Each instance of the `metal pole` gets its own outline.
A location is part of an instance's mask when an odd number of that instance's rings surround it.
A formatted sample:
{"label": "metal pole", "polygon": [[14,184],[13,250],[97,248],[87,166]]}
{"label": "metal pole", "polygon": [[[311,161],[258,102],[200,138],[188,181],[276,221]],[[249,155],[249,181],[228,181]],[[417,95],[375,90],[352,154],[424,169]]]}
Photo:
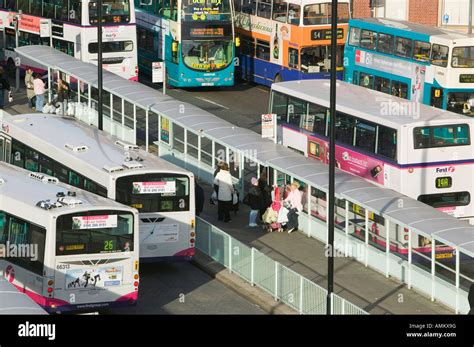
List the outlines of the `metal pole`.
{"label": "metal pole", "polygon": [[[20,21],[22,13],[20,9],[20,13],[16,15],[15,32],[15,47],[19,48],[19,29]],[[16,79],[15,88],[15,93],[18,93],[20,88],[20,65],[15,61],[16,68],[15,75]]]}
{"label": "metal pole", "polygon": [[469,17],[468,24],[468,34],[472,34],[472,17],[473,5],[473,1],[471,0],[469,0],[469,8],[468,19]]}
{"label": "metal pole", "polygon": [[330,153],[329,160],[329,175],[328,220],[328,245],[330,249],[328,260],[328,276],[327,299],[327,314],[331,315],[332,300],[332,296],[334,285],[334,259],[333,255],[334,247],[334,229],[335,207],[335,128],[336,106],[336,68],[337,36],[337,17],[338,1],[336,0],[332,0],[331,37],[331,59],[330,82],[330,144],[329,149]]}
{"label": "metal pole", "polygon": [[102,106],[103,100],[103,82],[102,59],[102,0],[97,0],[97,9],[98,27],[97,32],[98,50],[97,48],[98,56],[98,126],[99,130],[103,130],[103,104]]}
{"label": "metal pole", "polygon": [[166,85],[167,81],[166,68],[166,62],[167,61],[163,60],[163,89],[162,91],[165,96],[166,94]]}

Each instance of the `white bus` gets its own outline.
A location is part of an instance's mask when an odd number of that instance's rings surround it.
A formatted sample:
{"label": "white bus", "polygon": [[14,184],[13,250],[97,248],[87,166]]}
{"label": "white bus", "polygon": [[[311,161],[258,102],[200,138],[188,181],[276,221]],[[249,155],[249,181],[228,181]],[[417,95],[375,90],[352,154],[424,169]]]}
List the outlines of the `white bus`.
{"label": "white bus", "polygon": [[0,273],[21,292],[26,294],[50,313],[68,311],[96,309],[105,307],[131,305],[137,302],[139,285],[138,222],[138,212],[134,209],[115,202],[59,182],[58,179],[41,173],[35,173],[4,163],[0,163],[0,249],[3,253],[0,259]]}
{"label": "white bus", "polygon": [[[4,49],[4,62],[10,70],[15,68],[16,28],[18,26],[19,34],[18,42],[19,46],[30,45],[49,45],[82,61],[97,64],[97,0],[72,0],[58,1],[36,0],[0,0],[0,28],[2,32],[3,44],[0,48]],[[134,4],[133,0],[102,0],[103,8],[103,64],[104,68],[124,78],[132,80],[138,80],[138,70],[135,17]],[[21,63],[23,68],[30,67],[41,72],[42,67],[24,59]],[[19,21],[15,24],[15,19],[21,10]]]}
{"label": "white bus", "polygon": [[140,213],[140,260],[191,259],[195,254],[195,220],[194,175],[190,172],[183,169],[141,149],[137,146],[125,143],[73,119],[44,114],[27,114],[3,117],[0,139],[3,143],[4,153],[0,159],[29,170],[41,172],[56,177],[61,181],[114,200],[120,203],[136,208]]}
{"label": "white bus", "polygon": [[[473,173],[474,152],[471,140],[474,134],[474,119],[458,114],[413,102],[365,88],[338,81],[336,132],[336,164],[340,169],[362,177],[372,182],[392,189],[460,218],[474,222],[474,203],[471,197],[473,190]],[[329,81],[307,80],[273,84],[270,106],[270,113],[277,114],[279,126],[279,140],[286,146],[323,162],[328,163],[329,99]]]}

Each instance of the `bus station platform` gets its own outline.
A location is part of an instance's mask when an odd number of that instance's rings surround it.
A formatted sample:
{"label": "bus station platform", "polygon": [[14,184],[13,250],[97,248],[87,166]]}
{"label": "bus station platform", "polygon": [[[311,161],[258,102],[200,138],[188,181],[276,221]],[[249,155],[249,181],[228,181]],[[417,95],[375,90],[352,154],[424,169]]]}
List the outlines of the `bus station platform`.
{"label": "bus station platform", "polygon": [[[217,220],[217,207],[209,203],[212,188],[204,182],[199,182],[205,191],[205,197],[204,210],[200,217],[219,228],[246,245],[255,248],[269,257],[319,285],[326,288],[327,264],[324,243],[301,232],[285,233],[268,233],[261,228],[248,228],[248,221],[249,208],[241,203],[239,212],[231,214],[232,222],[224,223]],[[363,265],[355,259],[341,255],[335,259],[335,293],[365,310],[370,314],[454,314],[453,310],[439,303],[433,301],[413,289],[409,290],[406,285],[392,277],[387,279],[383,274]],[[13,103],[5,105],[5,111],[12,114],[33,112],[27,107],[26,94],[22,89],[19,93],[15,94]]]}

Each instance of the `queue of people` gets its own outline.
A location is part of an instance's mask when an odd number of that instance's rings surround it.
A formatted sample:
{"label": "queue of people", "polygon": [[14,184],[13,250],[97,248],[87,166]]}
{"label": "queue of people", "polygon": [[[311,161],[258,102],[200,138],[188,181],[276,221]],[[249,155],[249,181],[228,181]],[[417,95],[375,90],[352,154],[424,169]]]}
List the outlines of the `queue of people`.
{"label": "queue of people", "polygon": [[270,232],[275,231],[291,233],[299,228],[299,222],[298,224],[299,214],[303,209],[302,200],[303,196],[301,191],[299,183],[295,181],[286,187],[283,199],[280,194],[280,188],[277,186],[270,187],[267,183],[266,175],[263,173],[258,181],[255,177],[251,179],[251,187],[244,199],[244,203],[250,207],[248,227],[253,228],[258,227],[258,222],[262,222],[263,228]]}

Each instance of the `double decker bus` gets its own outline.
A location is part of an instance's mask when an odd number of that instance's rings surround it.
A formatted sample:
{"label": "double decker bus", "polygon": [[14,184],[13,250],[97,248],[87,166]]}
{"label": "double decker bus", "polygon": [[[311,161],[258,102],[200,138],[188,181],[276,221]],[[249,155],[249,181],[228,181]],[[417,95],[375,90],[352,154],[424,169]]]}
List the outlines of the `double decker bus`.
{"label": "double decker bus", "polygon": [[3,151],[0,159],[23,168],[56,177],[61,181],[137,209],[139,213],[140,257],[142,261],[175,260],[190,260],[195,254],[195,204],[194,177],[192,173],[183,169],[141,149],[137,146],[123,142],[98,130],[73,119],[44,114],[27,114],[12,116],[4,115],[0,135]]}
{"label": "double decker bus", "polygon": [[[17,46],[16,29],[18,29],[18,45],[49,45],[82,61],[97,64],[98,57],[97,30],[97,1],[93,0],[0,0],[0,26],[4,53],[3,60],[9,70],[13,70],[15,66],[15,59],[17,55],[14,50]],[[138,80],[137,50],[135,17],[133,0],[102,0],[103,26],[103,67],[108,70],[124,78],[132,80]],[[41,66],[27,60],[21,60],[22,68],[31,67],[39,72],[43,72]]]}
{"label": "double decker bus", "polygon": [[42,173],[31,172],[6,163],[0,163],[0,242],[3,252],[0,262],[0,273],[21,292],[26,294],[50,313],[81,310],[94,310],[106,307],[134,305],[138,298],[139,276],[138,241],[138,212],[134,209],[115,202],[59,182],[58,179]]}
{"label": "double decker bus", "polygon": [[148,74],[152,74],[152,66],[154,62],[164,61],[166,68],[166,82],[172,87],[230,86],[234,85],[234,38],[233,9],[231,0],[135,0],[136,6],[138,45],[139,44],[138,56],[140,71]]}
{"label": "double decker bus", "polygon": [[375,18],[349,20],[349,32],[345,49],[345,81],[417,102],[469,116],[474,115],[474,36],[444,29],[398,20]]}
{"label": "double decker bus", "polygon": [[[274,82],[305,79],[326,79],[330,77],[331,39],[331,2],[326,0],[234,0],[236,31],[240,39],[240,46],[238,50],[238,68],[237,75],[245,80],[269,86]],[[347,23],[350,17],[350,0],[340,0],[338,7],[338,27],[337,32],[338,44],[336,53],[337,59],[337,75],[340,80],[343,76],[343,48],[347,32]]]}
{"label": "double decker bus", "polygon": [[[400,98],[339,81],[337,86],[338,94],[336,109],[336,163],[337,167],[352,174],[360,176],[373,183],[392,189],[454,216],[468,221],[474,225],[474,201],[472,201],[474,165],[474,148],[471,140],[474,134],[474,119],[451,112],[404,100]],[[328,163],[330,82],[321,80],[306,80],[277,83],[273,85],[269,112],[277,115],[280,131],[278,140],[286,146],[324,163]]]}

